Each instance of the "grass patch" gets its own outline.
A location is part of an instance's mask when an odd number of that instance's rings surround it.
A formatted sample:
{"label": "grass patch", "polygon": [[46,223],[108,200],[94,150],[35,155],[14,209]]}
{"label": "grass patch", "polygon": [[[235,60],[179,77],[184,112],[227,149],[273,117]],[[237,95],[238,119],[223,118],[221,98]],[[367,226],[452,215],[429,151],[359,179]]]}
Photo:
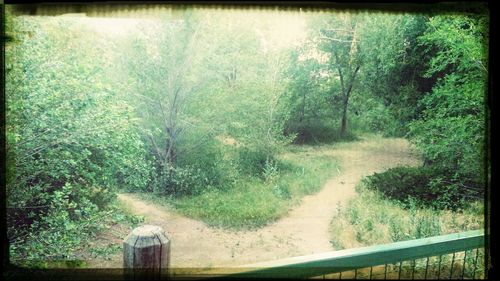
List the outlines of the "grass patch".
{"label": "grass patch", "polygon": [[359,195],[350,201],[346,207],[339,206],[331,224],[331,242],[335,248],[341,249],[374,245],[421,238],[452,233],[484,228],[484,207],[482,203],[478,202],[471,203],[458,211],[430,209],[432,208],[417,207],[415,203],[409,207],[397,201],[386,199],[380,192],[368,189],[362,184],[357,187]]}
{"label": "grass patch", "polygon": [[[398,201],[385,198],[380,192],[369,189],[361,184],[357,188],[359,196],[349,201],[347,206],[338,206],[337,212],[331,222],[331,242],[337,250],[368,246],[422,238],[484,228],[484,207],[482,203],[474,202],[458,211],[444,210],[439,210],[427,207],[418,207],[414,204],[409,207]],[[371,275],[373,279],[425,279],[461,279],[462,273],[465,278],[484,278],[485,267],[484,260],[484,249],[469,250],[466,255],[462,252],[446,255],[419,259],[412,261],[404,261],[400,269],[399,263],[389,264],[387,270],[382,266],[374,267],[370,273],[370,268],[358,270],[357,274],[358,278],[367,278]],[[342,273],[342,278],[353,278],[355,272]],[[476,261],[475,255],[480,256]],[[428,270],[424,269],[428,266]]]}
{"label": "grass patch", "polygon": [[287,202],[275,196],[270,186],[263,184],[256,180],[246,182],[242,183],[228,192],[208,192],[199,196],[193,197],[185,198],[176,203],[176,208],[182,213],[193,218],[202,220],[210,225],[235,228],[249,228],[261,226],[282,216],[286,212]]}
{"label": "grass patch", "polygon": [[199,195],[179,197],[161,197],[149,194],[141,194],[142,198],[167,207],[174,208],[179,212],[191,218],[202,220],[209,225],[213,226],[237,229],[249,229],[261,227],[284,216],[291,207],[299,203],[303,196],[319,191],[325,182],[340,170],[334,157],[324,154],[323,150],[308,146],[292,147],[293,152],[279,155],[274,162],[266,163],[262,177],[246,176],[238,178],[233,188],[222,190],[215,189],[206,191]]}

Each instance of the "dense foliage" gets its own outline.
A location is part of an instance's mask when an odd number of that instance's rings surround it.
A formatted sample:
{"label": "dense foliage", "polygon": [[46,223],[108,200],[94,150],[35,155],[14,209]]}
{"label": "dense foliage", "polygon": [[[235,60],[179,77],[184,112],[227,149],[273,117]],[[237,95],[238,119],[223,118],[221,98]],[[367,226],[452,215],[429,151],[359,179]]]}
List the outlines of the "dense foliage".
{"label": "dense foliage", "polygon": [[436,16],[427,23],[427,32],[419,38],[420,42],[434,55],[430,61],[425,76],[439,76],[436,83],[431,92],[420,99],[419,103],[423,109],[422,116],[410,124],[410,136],[422,150],[427,161],[437,166],[454,170],[457,177],[471,178],[480,184],[484,178],[484,154],[486,150],[484,138],[485,137],[486,111],[485,103],[487,72],[487,48],[488,38],[486,17],[472,16],[468,17],[454,16]]}
{"label": "dense foliage", "polygon": [[415,39],[430,59],[425,62],[426,71],[421,75],[435,81],[429,92],[424,92],[416,103],[420,113],[408,123],[409,137],[423,153],[424,167],[413,169],[395,169],[371,177],[371,186],[380,190],[391,197],[404,200],[408,196],[416,198],[440,208],[458,208],[471,199],[480,199],[484,197],[485,183],[485,169],[488,165],[485,158],[487,151],[485,144],[486,109],[485,104],[487,72],[487,18],[483,16],[472,16],[445,15],[432,17],[425,23],[426,31]]}
{"label": "dense foliage", "polygon": [[[104,80],[109,63],[106,56],[105,39],[88,40],[90,32],[71,20],[57,19],[31,20],[16,17],[13,22],[15,32],[14,41],[6,47],[6,85],[7,95],[6,104],[7,164],[9,168],[7,176],[7,217],[9,226],[8,237],[15,242],[30,241],[38,245],[39,249],[32,251],[36,255],[43,251],[67,255],[60,246],[80,242],[70,237],[78,237],[78,233],[90,232],[84,226],[98,221],[100,215],[114,197],[118,186],[127,186],[138,188],[146,184],[147,169],[144,146],[131,119],[131,112],[123,102],[116,100],[112,82]],[[43,241],[38,243],[33,232],[44,233]],[[74,52],[65,52],[70,48]]]}
{"label": "dense foliage", "polygon": [[[488,71],[488,19],[485,13],[430,15],[363,13],[281,13],[273,11],[233,11],[202,9],[175,9],[159,17],[148,19],[99,19],[87,17],[54,17],[8,16],[8,31],[13,39],[6,44],[6,115],[8,236],[16,259],[67,257],[73,248],[99,228],[99,218],[105,215],[117,191],[145,192],[164,195],[193,211],[189,215],[199,218],[218,210],[225,214],[236,214],[242,219],[233,225],[241,226],[243,222],[259,226],[282,215],[289,202],[316,189],[324,178],[312,175],[329,167],[325,158],[314,164],[296,163],[279,156],[291,142],[303,144],[351,140],[365,132],[380,133],[389,136],[405,136],[414,143],[424,158],[424,167],[394,169],[369,177],[367,184],[394,199],[442,208],[461,208],[463,203],[482,198],[485,181],[485,131],[488,114],[485,103]],[[304,21],[304,28],[286,35],[288,24]],[[229,216],[212,221],[214,225],[230,226]],[[265,203],[271,205],[265,208],[243,207]],[[247,211],[237,212],[239,205]]]}

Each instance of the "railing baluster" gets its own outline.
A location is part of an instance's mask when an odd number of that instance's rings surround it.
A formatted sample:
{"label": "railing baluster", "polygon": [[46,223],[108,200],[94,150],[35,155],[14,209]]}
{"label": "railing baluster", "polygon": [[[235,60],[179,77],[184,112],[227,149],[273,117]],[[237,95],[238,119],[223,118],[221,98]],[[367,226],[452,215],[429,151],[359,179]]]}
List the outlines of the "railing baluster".
{"label": "railing baluster", "polygon": [[453,272],[453,268],[455,257],[455,253],[453,253],[452,258],[452,260],[450,270],[450,274],[449,279],[452,279]]}
{"label": "railing baluster", "polygon": [[464,251],[464,258],[462,268],[462,272],[461,277],[462,281],[464,279],[465,267],[467,255],[467,251]]}
{"label": "railing baluster", "polygon": [[369,279],[371,280],[372,278],[373,266],[370,267]]}
{"label": "railing baluster", "polygon": [[477,267],[478,253],[479,249],[476,249],[476,255],[474,264],[474,268],[472,278],[473,279],[475,278],[475,274]]}
{"label": "railing baluster", "polygon": [[387,278],[387,264],[385,264],[384,273],[384,280],[388,279]]}
{"label": "railing baluster", "polygon": [[354,274],[354,279],[357,279],[357,269],[355,269]]}
{"label": "railing baluster", "polygon": [[401,279],[401,273],[402,265],[402,261],[400,261],[399,266],[398,275],[398,279]]}
{"label": "railing baluster", "polygon": [[416,260],[414,259],[412,263],[412,268],[411,279],[414,279],[414,276],[416,264]]}
{"label": "railing baluster", "polygon": [[426,281],[427,277],[428,269],[429,261],[429,257],[427,257],[426,262],[425,273],[424,278]]}
{"label": "railing baluster", "polygon": [[442,259],[442,255],[439,256],[438,269],[438,274],[437,278],[438,280],[440,279],[441,265]]}
{"label": "railing baluster", "polygon": [[339,280],[343,279],[342,278],[342,272],[343,271],[339,272]]}

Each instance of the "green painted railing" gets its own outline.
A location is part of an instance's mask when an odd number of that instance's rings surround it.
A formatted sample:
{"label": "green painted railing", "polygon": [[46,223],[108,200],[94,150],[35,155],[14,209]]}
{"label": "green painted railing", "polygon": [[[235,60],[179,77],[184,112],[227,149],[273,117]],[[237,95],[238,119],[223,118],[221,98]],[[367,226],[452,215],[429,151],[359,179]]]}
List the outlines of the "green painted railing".
{"label": "green painted railing", "polygon": [[[407,278],[425,279],[429,278],[434,279],[447,275],[446,279],[453,277],[464,278],[466,268],[470,268],[465,278],[477,278],[485,275],[476,275],[480,253],[485,241],[484,229],[464,232],[381,245],[350,249],[296,257],[273,261],[258,263],[233,268],[222,275],[216,274],[210,276],[214,277],[243,278],[309,278],[313,277],[320,278],[325,276],[332,277],[332,273],[337,273],[336,278],[358,278],[362,275],[358,273],[360,269],[365,269],[363,276],[371,279],[374,275],[374,271],[383,271],[382,275],[384,279],[400,278],[404,261],[410,262],[411,273],[407,270]],[[433,261],[437,261],[438,269],[431,275],[429,268],[431,257],[436,257]],[[388,267],[392,263],[393,271],[398,275],[388,275]],[[451,260],[451,264],[448,268],[442,263],[446,260]],[[350,275],[342,276],[342,272],[355,271]],[[421,267],[417,267],[418,263],[426,265]],[[419,259],[425,259],[425,261],[415,262]],[[481,268],[484,274],[484,262]],[[415,272],[421,275],[416,276]]]}

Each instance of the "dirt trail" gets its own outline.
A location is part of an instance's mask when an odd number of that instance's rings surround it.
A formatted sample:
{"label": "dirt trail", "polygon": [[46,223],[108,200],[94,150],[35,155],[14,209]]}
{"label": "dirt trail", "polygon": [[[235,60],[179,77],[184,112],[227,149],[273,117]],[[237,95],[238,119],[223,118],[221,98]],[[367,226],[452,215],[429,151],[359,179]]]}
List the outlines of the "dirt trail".
{"label": "dirt trail", "polygon": [[[417,165],[419,161],[415,154],[411,151],[409,144],[403,139],[372,138],[349,143],[340,144],[334,149],[317,148],[317,152],[334,156],[340,161],[341,171],[340,175],[328,181],[318,193],[304,197],[302,203],[297,207],[289,212],[287,216],[263,228],[252,231],[233,231],[211,228],[199,221],[193,220],[161,207],[157,207],[139,199],[131,194],[119,194],[118,198],[137,214],[145,216],[147,223],[161,226],[172,241],[171,248],[171,267],[193,267],[197,268],[220,267],[226,267],[335,250],[331,245],[329,232],[330,222],[338,207],[344,206],[350,198],[356,195],[355,186],[363,176],[382,171],[398,165]],[[115,266],[121,266],[120,261],[116,261]]]}

